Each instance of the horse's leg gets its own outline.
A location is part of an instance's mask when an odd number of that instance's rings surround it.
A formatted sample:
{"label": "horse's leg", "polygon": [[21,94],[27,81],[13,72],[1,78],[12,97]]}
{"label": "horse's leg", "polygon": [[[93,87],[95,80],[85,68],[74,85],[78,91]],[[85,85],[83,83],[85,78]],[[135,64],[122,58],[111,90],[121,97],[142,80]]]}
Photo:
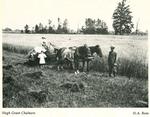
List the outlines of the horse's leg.
{"label": "horse's leg", "polygon": [[65,66],[65,60],[61,60],[61,70],[63,70]]}
{"label": "horse's leg", "polygon": [[73,70],[75,70],[76,69],[75,64],[75,63],[76,62],[72,61]]}
{"label": "horse's leg", "polygon": [[59,58],[57,62],[57,69],[59,72],[62,68],[62,60]]}
{"label": "horse's leg", "polygon": [[89,72],[89,61],[87,59],[87,72]]}
{"label": "horse's leg", "polygon": [[77,65],[77,70],[79,70],[79,60],[78,58]]}
{"label": "horse's leg", "polygon": [[75,71],[79,70],[78,69],[78,66],[79,62],[77,57],[75,57],[74,60],[74,66],[75,64],[74,68],[75,66]]}
{"label": "horse's leg", "polygon": [[60,66],[58,64],[57,68],[58,72],[60,70]]}
{"label": "horse's leg", "polygon": [[82,71],[84,71],[85,61],[84,59],[82,64],[83,66],[82,67]]}
{"label": "horse's leg", "polygon": [[75,61],[77,62],[74,62],[75,74],[78,74],[79,72],[79,61]]}
{"label": "horse's leg", "polygon": [[70,67],[73,71],[74,69],[74,64],[73,63],[75,62],[71,61],[70,62]]}
{"label": "horse's leg", "polygon": [[59,72],[60,68],[60,61],[58,59],[56,66],[57,64],[57,69]]}

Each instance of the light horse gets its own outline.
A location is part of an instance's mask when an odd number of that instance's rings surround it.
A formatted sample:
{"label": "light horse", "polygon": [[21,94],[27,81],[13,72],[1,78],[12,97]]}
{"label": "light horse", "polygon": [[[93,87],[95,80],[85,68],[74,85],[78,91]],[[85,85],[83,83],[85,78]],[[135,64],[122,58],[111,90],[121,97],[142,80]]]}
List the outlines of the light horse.
{"label": "light horse", "polygon": [[57,63],[57,68],[58,70],[63,69],[64,69],[65,66],[65,68],[74,69],[74,54],[75,50],[74,47],[64,47],[59,49],[58,50],[56,55]]}

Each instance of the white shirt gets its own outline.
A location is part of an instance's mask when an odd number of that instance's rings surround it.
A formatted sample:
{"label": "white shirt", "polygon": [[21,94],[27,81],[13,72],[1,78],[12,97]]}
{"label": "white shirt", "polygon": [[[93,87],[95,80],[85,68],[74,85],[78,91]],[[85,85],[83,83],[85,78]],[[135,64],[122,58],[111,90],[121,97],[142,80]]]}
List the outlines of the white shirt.
{"label": "white shirt", "polygon": [[54,53],[54,47],[49,43],[48,42],[48,46],[50,53]]}
{"label": "white shirt", "polygon": [[40,53],[38,56],[39,60],[40,58],[39,64],[45,64],[45,58],[47,57],[44,53]]}

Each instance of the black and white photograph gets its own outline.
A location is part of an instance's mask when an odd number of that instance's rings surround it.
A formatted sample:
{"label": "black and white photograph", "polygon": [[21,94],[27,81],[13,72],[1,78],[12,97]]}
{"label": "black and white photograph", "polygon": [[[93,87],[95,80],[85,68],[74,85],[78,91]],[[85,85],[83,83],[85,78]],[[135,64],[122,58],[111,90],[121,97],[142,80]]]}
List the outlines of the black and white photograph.
{"label": "black and white photograph", "polygon": [[[2,4],[2,51],[1,49],[2,55],[2,80],[1,84],[2,88],[2,108],[5,110],[1,113],[4,117],[9,115],[13,116],[18,112],[6,112],[5,109],[25,108],[54,109],[76,109],[74,108],[82,109],[86,108],[91,109],[96,108],[100,109],[119,108],[139,108],[146,109],[146,111],[132,111],[131,115],[136,117],[142,115],[147,117],[149,114],[148,108],[149,110],[148,69],[148,56],[148,22],[150,21],[148,17],[148,0],[1,0]],[[23,111],[18,113],[19,114],[32,116],[33,112],[27,112]]]}

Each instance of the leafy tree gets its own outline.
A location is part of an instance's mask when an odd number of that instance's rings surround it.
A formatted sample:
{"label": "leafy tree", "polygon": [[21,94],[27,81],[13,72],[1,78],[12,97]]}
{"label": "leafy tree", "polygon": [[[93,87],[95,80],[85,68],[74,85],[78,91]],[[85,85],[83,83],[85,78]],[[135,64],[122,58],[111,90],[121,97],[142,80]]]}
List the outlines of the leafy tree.
{"label": "leafy tree", "polygon": [[39,33],[40,33],[44,32],[42,31],[43,29],[43,24],[41,23],[39,23]]}
{"label": "leafy tree", "polygon": [[30,31],[31,33],[35,33],[35,30],[33,26]]}
{"label": "leafy tree", "polygon": [[62,33],[62,27],[61,22],[59,17],[58,20],[58,26],[56,32],[57,33],[59,34]]}
{"label": "leafy tree", "polygon": [[36,23],[35,28],[35,33],[39,33],[39,27]]}
{"label": "leafy tree", "polygon": [[29,28],[30,27],[26,24],[24,28],[25,29],[25,33],[29,33],[30,32]]}
{"label": "leafy tree", "polygon": [[115,10],[113,14],[113,27],[115,31],[115,34],[120,34],[120,35],[124,34],[128,34],[131,33],[133,26],[131,13],[133,12],[131,12],[129,7],[131,6],[127,5],[126,4],[126,0],[122,0],[122,2],[120,2],[119,1],[118,6]]}
{"label": "leafy tree", "polygon": [[98,18],[95,25],[96,28],[100,28],[101,29],[102,28],[101,23],[102,25],[102,21]]}
{"label": "leafy tree", "polygon": [[83,32],[85,34],[107,34],[108,33],[108,29],[106,23],[103,21],[99,19],[95,20],[96,19],[87,18],[85,21],[85,26],[82,26],[81,32]]}
{"label": "leafy tree", "polygon": [[8,32],[12,31],[12,29],[7,27],[4,29],[3,30],[3,31],[7,31]]}
{"label": "leafy tree", "polygon": [[42,33],[47,33],[48,31],[48,29],[46,25],[45,25],[42,30]]}
{"label": "leafy tree", "polygon": [[46,32],[51,33],[55,33],[55,31],[53,27],[52,25],[51,27],[52,22],[49,18],[48,23],[49,27],[48,25],[48,31]]}
{"label": "leafy tree", "polygon": [[68,29],[68,20],[66,18],[63,23],[63,28],[62,29],[63,33],[68,33],[69,32]]}
{"label": "leafy tree", "polygon": [[108,28],[105,22],[99,19],[98,18],[95,25],[96,29],[96,34],[108,34]]}
{"label": "leafy tree", "polygon": [[89,34],[94,34],[95,32],[95,20],[91,19],[92,18],[87,18],[85,22],[86,28],[86,33]]}

